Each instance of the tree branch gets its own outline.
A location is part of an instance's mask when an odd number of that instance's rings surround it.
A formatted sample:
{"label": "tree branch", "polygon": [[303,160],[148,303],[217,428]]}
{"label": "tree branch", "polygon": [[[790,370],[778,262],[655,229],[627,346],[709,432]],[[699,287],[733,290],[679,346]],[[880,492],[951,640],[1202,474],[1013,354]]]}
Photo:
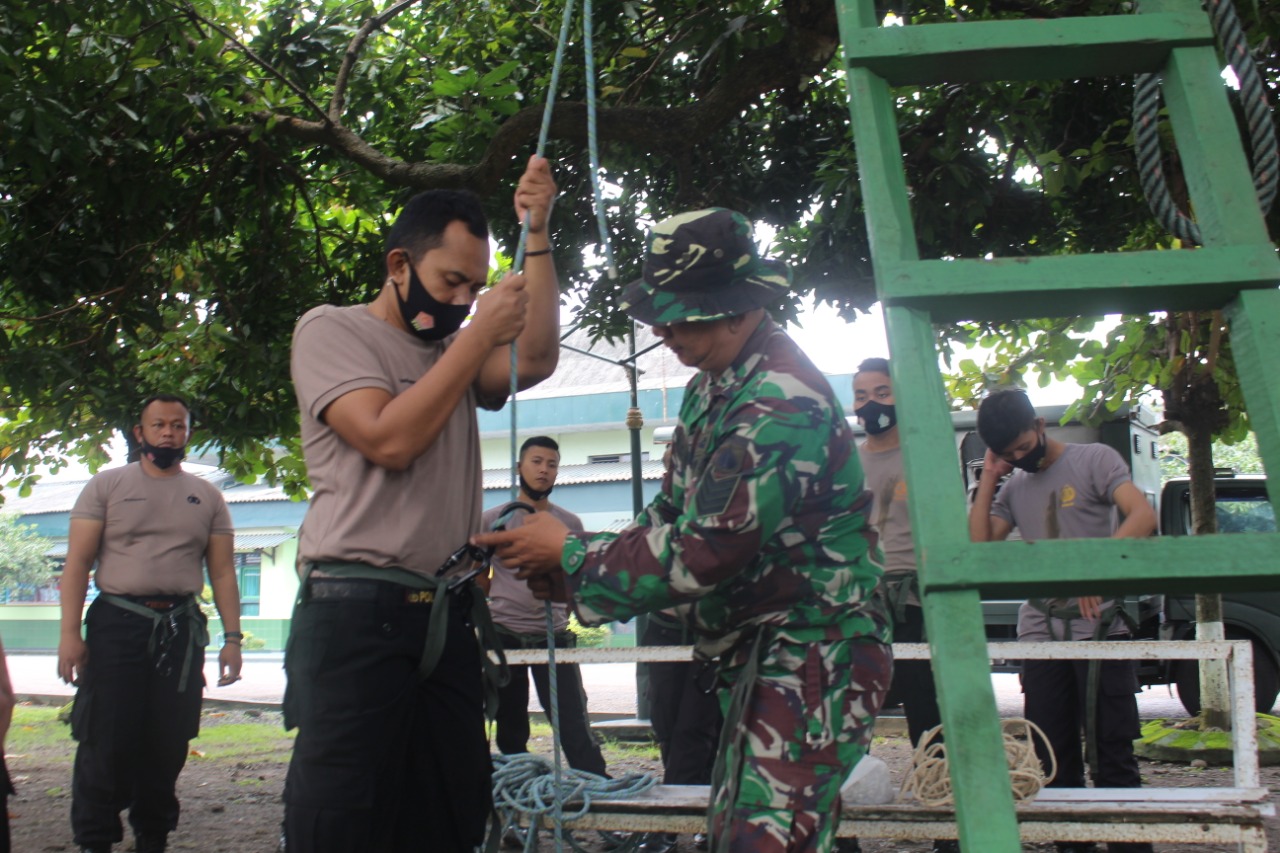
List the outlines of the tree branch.
{"label": "tree branch", "polygon": [[185,13],[194,21],[202,23],[218,32],[238,47],[253,62],[286,85],[310,108],[319,116],[327,122],[328,118],[324,110],[310,97],[309,93],[256,53],[225,28],[201,15],[194,7],[188,5],[184,7]]}
{"label": "tree branch", "polygon": [[346,48],[341,66],[335,80],[334,89],[328,112],[328,120],[335,124],[340,124],[345,100],[345,93],[354,65],[370,36],[403,11],[422,0],[401,0],[382,13],[367,20],[360,28]]}

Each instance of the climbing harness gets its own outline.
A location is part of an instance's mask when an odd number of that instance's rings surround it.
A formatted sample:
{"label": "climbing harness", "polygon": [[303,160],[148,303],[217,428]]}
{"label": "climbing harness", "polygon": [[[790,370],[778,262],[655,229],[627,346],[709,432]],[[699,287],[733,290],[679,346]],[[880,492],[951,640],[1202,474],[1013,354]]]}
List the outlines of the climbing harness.
{"label": "climbing harness", "polygon": [[[1092,777],[1097,779],[1099,771],[1098,708],[1102,659],[1093,658],[1089,660],[1086,681],[1085,719],[1084,723],[1086,758]],[[1046,616],[1051,641],[1073,641],[1071,626],[1073,621],[1083,617],[1077,601],[1065,606],[1054,606],[1046,599],[1029,599],[1028,604]],[[1128,628],[1130,638],[1137,633],[1138,622],[1120,601],[1114,601],[1097,617],[1091,641],[1104,641],[1108,639],[1115,623],[1120,622]],[[1053,629],[1055,619],[1063,622],[1063,637],[1056,636]],[[1117,637],[1117,642],[1126,638]]]}
{"label": "climbing harness", "polygon": [[[1238,80],[1254,160],[1252,174],[1259,204],[1264,216],[1270,211],[1277,195],[1277,181],[1280,176],[1280,152],[1266,96],[1266,89],[1248,47],[1247,39],[1231,0],[1206,0],[1213,28],[1221,43],[1227,59]],[[1133,113],[1136,153],[1142,187],[1153,212],[1164,227],[1185,244],[1202,245],[1203,240],[1197,223],[1180,210],[1170,195],[1162,164],[1159,136],[1157,132],[1160,97],[1160,77],[1153,72],[1136,76]]]}
{"label": "climbing harness", "polygon": [[[202,654],[210,639],[206,619],[196,603],[194,596],[189,596],[166,609],[159,609],[149,606],[147,597],[125,596],[100,592],[99,599],[114,606],[151,620],[152,628],[148,641],[147,653],[162,677],[166,677],[172,673],[174,657],[181,653],[182,665],[177,686],[177,692],[185,692],[192,668],[193,661]],[[179,619],[189,620],[188,641],[184,650],[173,647],[180,632]]]}

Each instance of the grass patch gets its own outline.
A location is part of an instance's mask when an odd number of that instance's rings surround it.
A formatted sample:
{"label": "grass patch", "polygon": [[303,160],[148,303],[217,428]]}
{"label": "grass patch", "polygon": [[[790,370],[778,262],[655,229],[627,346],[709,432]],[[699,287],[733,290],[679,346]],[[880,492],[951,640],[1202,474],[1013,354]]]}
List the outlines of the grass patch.
{"label": "grass patch", "polygon": [[[191,742],[193,760],[284,764],[289,761],[295,733],[284,733],[278,714],[267,714],[251,722],[244,722],[244,714],[212,712],[202,715],[200,736]],[[13,722],[6,740],[6,751],[12,755],[40,753],[48,759],[72,761],[76,742],[71,737],[70,726],[58,719],[59,708],[31,705],[20,705],[15,710]]]}
{"label": "grass patch", "polygon": [[60,708],[50,706],[18,705],[15,709],[12,723],[6,739],[6,752],[19,754],[54,749],[72,749],[74,742],[71,738],[69,725],[59,721],[57,717]]}
{"label": "grass patch", "polygon": [[278,723],[274,725],[268,719],[262,722],[203,725],[200,736],[192,742],[192,749],[199,752],[191,758],[206,761],[222,761],[284,764],[289,761],[296,731],[286,733]]}

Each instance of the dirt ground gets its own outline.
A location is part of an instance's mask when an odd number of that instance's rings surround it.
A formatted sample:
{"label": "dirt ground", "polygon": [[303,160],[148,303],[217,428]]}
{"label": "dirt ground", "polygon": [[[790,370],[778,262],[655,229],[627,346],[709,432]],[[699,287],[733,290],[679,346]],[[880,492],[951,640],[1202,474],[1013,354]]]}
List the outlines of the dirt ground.
{"label": "dirt ground", "polygon": [[[207,714],[203,724],[207,736],[192,743],[193,752],[178,784],[183,813],[179,830],[170,838],[170,850],[214,853],[276,853],[282,809],[280,798],[290,746],[276,711],[232,711]],[[58,853],[75,850],[68,823],[71,769],[74,745],[62,724],[51,721],[24,724],[21,712],[9,739],[7,762],[18,793],[9,800],[14,851],[21,853]],[[1142,767],[1144,785],[1167,787],[1230,785],[1229,768],[1190,769],[1180,765],[1144,761]],[[910,761],[910,748],[904,736],[878,738],[872,753],[887,762],[897,782],[903,778]],[[607,749],[611,770],[661,772],[653,750]],[[928,845],[864,839],[864,853],[928,851]],[[1186,845],[1156,845],[1158,853],[1203,853],[1212,847]],[[1263,783],[1273,792],[1280,791],[1280,768],[1263,768]],[[1280,851],[1280,820],[1272,819],[1267,827],[1271,847]],[[247,726],[252,729],[232,728],[231,744],[216,731],[221,726]],[[530,747],[537,751],[549,751],[548,738],[536,738]],[[680,853],[693,851],[689,838],[681,838]],[[1027,844],[1026,851],[1050,851],[1052,846]],[[134,850],[129,834],[116,851]],[[429,837],[424,839],[423,851],[433,851]],[[550,841],[543,841],[541,850],[554,849]]]}

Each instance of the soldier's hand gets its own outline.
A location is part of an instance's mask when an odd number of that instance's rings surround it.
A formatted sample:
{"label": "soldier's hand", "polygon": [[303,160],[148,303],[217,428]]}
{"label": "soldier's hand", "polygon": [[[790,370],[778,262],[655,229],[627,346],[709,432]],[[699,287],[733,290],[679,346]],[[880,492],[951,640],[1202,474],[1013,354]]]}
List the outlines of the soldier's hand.
{"label": "soldier's hand", "polygon": [[523,222],[527,213],[530,217],[530,233],[539,234],[546,230],[557,189],[551,174],[549,161],[537,155],[532,155],[520,180],[514,198],[515,209],[519,221]]}
{"label": "soldier's hand", "polygon": [[543,601],[549,600],[556,603],[569,603],[571,599],[567,584],[565,575],[563,571],[556,571],[550,573],[534,575],[529,577],[526,582],[534,598]]}
{"label": "soldier's hand", "polygon": [[524,328],[529,297],[526,288],[527,282],[525,276],[519,273],[509,273],[495,285],[482,293],[477,300],[471,325],[480,333],[485,335],[491,348],[505,345],[516,339]]}
{"label": "soldier's hand", "polygon": [[526,517],[520,527],[510,530],[478,534],[472,537],[472,543],[484,547],[496,547],[496,556],[507,566],[520,569],[516,577],[524,581],[535,575],[560,571],[560,560],[565,540],[569,532],[567,527],[550,513],[540,512]]}
{"label": "soldier's hand", "polygon": [[1101,614],[1101,606],[1103,599],[1099,596],[1082,596],[1077,599],[1077,605],[1083,618],[1090,619],[1098,618]]}
{"label": "soldier's hand", "polygon": [[58,649],[58,675],[65,683],[74,685],[78,684],[88,660],[88,648],[83,638],[78,633],[73,636],[69,635],[61,636]]}
{"label": "soldier's hand", "polygon": [[231,642],[225,642],[219,654],[219,673],[218,686],[227,686],[241,680],[242,658],[241,647],[239,643]]}

